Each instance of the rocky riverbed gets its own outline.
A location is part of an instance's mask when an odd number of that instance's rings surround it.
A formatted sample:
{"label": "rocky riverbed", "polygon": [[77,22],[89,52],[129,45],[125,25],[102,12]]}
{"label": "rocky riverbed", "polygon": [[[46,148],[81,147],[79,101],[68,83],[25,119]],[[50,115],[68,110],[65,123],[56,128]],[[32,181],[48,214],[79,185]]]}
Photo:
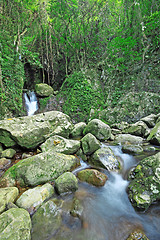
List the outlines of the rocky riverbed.
{"label": "rocky riverbed", "polygon": [[[0,121],[0,214],[0,239],[30,239],[34,240],[63,239],[113,240],[124,239],[145,239],[156,240],[160,239],[160,232],[157,225],[160,221],[159,211],[160,187],[160,114],[147,116],[132,124],[125,123],[108,125],[98,119],[91,120],[88,124],[82,123],[73,124],[68,115],[56,111],[19,118],[8,119]],[[105,223],[112,228],[112,233]],[[148,219],[153,217],[153,223]],[[97,229],[95,222],[99,222]]]}

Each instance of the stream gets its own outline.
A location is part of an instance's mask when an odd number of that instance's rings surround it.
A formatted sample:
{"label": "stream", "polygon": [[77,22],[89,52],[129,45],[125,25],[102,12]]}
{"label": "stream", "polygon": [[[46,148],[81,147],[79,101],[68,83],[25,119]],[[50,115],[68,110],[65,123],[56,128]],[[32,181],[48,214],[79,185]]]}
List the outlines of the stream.
{"label": "stream", "polygon": [[[126,179],[125,175],[126,176],[129,169],[137,163],[137,161],[133,156],[128,154],[124,154],[121,150],[121,146],[110,146],[114,152],[114,154],[122,159],[123,163],[123,170],[119,173],[113,172],[109,172],[106,170],[102,170],[108,177],[108,179],[103,187],[95,187],[86,183],[80,182],[78,190],[75,195],[82,199],[84,209],[83,218],[83,222],[82,226],[76,225],[76,221],[70,219],[64,221],[70,231],[65,232],[65,236],[63,231],[59,232],[56,237],[51,239],[61,240],[60,239],[72,240],[70,239],[79,240],[126,240],[130,233],[137,229],[142,229],[146,235],[150,240],[160,240],[160,204],[156,204],[149,208],[148,212],[137,212],[132,206],[128,198],[126,191],[127,187],[129,183]],[[88,167],[88,166],[85,162],[81,161],[81,167],[77,169],[74,173]],[[64,201],[68,201],[69,206],[72,197],[64,197]]]}

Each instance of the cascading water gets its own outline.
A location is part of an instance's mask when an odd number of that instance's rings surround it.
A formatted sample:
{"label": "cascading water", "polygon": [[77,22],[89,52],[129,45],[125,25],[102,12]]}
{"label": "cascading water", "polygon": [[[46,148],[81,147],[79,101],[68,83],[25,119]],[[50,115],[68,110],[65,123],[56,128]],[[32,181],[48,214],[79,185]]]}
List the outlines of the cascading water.
{"label": "cascading water", "polygon": [[34,114],[38,109],[38,105],[37,98],[34,92],[33,91],[29,91],[28,95],[27,93],[24,93],[25,104],[26,106],[27,111],[27,115],[30,116]]}

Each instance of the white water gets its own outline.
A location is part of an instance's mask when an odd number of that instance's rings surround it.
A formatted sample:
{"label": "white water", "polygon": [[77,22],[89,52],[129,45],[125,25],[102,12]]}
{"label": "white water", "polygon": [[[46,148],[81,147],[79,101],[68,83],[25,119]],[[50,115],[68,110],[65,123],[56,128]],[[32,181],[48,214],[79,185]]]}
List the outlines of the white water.
{"label": "white water", "polygon": [[29,91],[28,96],[25,92],[24,95],[25,103],[27,111],[27,115],[30,116],[34,114],[38,109],[38,105],[37,98],[34,92]]}

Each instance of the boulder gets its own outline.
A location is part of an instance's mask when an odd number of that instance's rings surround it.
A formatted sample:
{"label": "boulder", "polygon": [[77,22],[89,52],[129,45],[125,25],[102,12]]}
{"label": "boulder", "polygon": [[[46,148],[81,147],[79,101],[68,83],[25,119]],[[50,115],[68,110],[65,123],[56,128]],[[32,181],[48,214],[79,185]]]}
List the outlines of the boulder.
{"label": "boulder", "polygon": [[96,138],[95,136],[90,133],[89,133],[86,135],[81,139],[82,149],[84,153],[84,154],[89,155],[90,155],[94,152],[99,149],[101,144],[100,143]]}
{"label": "boulder", "polygon": [[149,130],[147,125],[143,121],[139,121],[134,124],[131,124],[129,127],[124,129],[123,132],[124,133],[126,133],[134,135],[143,137],[149,134],[150,131]]}
{"label": "boulder", "polygon": [[21,186],[36,186],[36,185],[45,183],[49,181],[52,181],[59,177],[59,176],[65,172],[70,171],[79,165],[79,161],[75,156],[69,155],[65,155],[63,154],[50,151],[46,151],[48,152],[41,153],[26,159],[22,160],[7,170],[5,174],[3,176],[0,182],[1,186],[13,186],[17,183]]}
{"label": "boulder", "polygon": [[0,215],[0,239],[3,240],[7,240],[5,239],[12,240],[30,240],[31,238],[30,229],[31,231],[31,221],[29,213],[24,209],[18,208],[12,208],[8,210]]}
{"label": "boulder", "polygon": [[51,239],[51,236],[55,236],[53,235],[57,232],[61,225],[62,220],[61,219],[61,215],[59,210],[57,206],[54,202],[53,200],[50,200],[45,203],[42,204],[42,205],[33,216],[32,219],[32,239],[34,240],[38,240]]}
{"label": "boulder", "polygon": [[83,132],[86,126],[86,123],[82,122],[78,122],[80,123],[75,124],[71,133],[71,137],[75,138],[78,137],[83,136]]}
{"label": "boulder", "polygon": [[140,162],[135,169],[130,172],[129,176],[129,180],[131,180],[131,181],[128,187],[129,198],[134,207],[135,207],[146,210],[150,205],[156,201],[160,200],[160,152],[152,156],[146,158],[140,161]]}
{"label": "boulder", "polygon": [[39,83],[41,84],[36,84],[35,86],[35,90],[36,94],[40,97],[47,97],[53,94],[54,91],[52,87],[47,84],[43,83]]}
{"label": "boulder", "polygon": [[10,148],[9,148],[5,150],[4,150],[1,155],[2,158],[13,158],[14,154],[15,156],[16,151],[14,149]]}
{"label": "boulder", "polygon": [[21,147],[28,148],[28,149],[37,147],[38,145],[42,143],[51,136],[58,134],[59,135],[67,138],[69,135],[72,129],[72,124],[69,117],[67,115],[57,111],[50,111],[52,112],[48,112],[32,116],[28,116],[16,118],[5,120],[1,120],[0,123],[0,143],[2,143],[7,147],[11,147],[17,144],[21,146]]}
{"label": "boulder", "polygon": [[143,152],[143,148],[139,145],[124,145],[122,146],[122,150],[124,153],[133,154],[138,154]]}
{"label": "boulder", "polygon": [[11,160],[10,159],[2,158],[0,160],[0,170],[4,170],[8,167],[10,166],[11,162]]}
{"label": "boulder", "polygon": [[11,202],[13,203],[15,201],[19,194],[19,192],[18,188],[14,187],[7,187],[5,188],[0,188],[0,213],[2,213],[5,209],[7,204]]}
{"label": "boulder", "polygon": [[64,139],[66,138],[64,138],[60,136],[56,135],[52,137],[51,137],[48,139],[40,146],[43,152],[50,150],[54,151],[52,152],[57,152],[67,154],[73,154],[77,152],[80,148],[80,141],[74,140]]}
{"label": "boulder", "polygon": [[157,118],[158,117],[154,114],[150,114],[150,115],[143,118],[141,118],[141,122],[142,121],[147,124],[147,125],[149,128],[153,128],[155,125]]}
{"label": "boulder", "polygon": [[83,170],[79,172],[78,171],[77,177],[82,181],[84,181],[88,183],[98,187],[100,186],[104,186],[105,183],[107,179],[108,179],[106,175],[102,173],[97,170],[93,169],[87,169]]}
{"label": "boulder", "polygon": [[136,144],[134,145],[138,144],[142,144],[143,143],[143,139],[142,137],[134,136],[130,134],[119,134],[119,135],[115,137],[115,142],[122,145],[125,144]]}
{"label": "boulder", "polygon": [[107,140],[111,137],[111,130],[109,126],[100,120],[98,119],[94,119],[90,121],[86,127],[83,132],[84,134],[84,135],[88,133],[90,133],[94,135],[97,139],[102,141]]}
{"label": "boulder", "polygon": [[114,154],[111,148],[107,146],[105,146],[99,149],[95,152],[94,153],[89,159],[89,163],[95,166],[101,167],[105,167],[106,169],[110,171],[114,171],[120,168],[120,164],[117,158]]}
{"label": "boulder", "polygon": [[16,202],[16,204],[18,207],[26,209],[29,213],[33,214],[45,200],[51,197],[54,193],[54,189],[52,185],[48,183],[47,183],[42,186],[38,186],[32,189],[30,189],[26,191],[20,196]]}
{"label": "boulder", "polygon": [[152,130],[150,134],[147,139],[149,141],[153,144],[158,145],[160,145],[160,122],[158,122]]}
{"label": "boulder", "polygon": [[55,181],[55,187],[56,191],[60,194],[71,192],[75,192],[78,188],[78,181],[74,174],[70,172],[67,172],[58,177]]}

